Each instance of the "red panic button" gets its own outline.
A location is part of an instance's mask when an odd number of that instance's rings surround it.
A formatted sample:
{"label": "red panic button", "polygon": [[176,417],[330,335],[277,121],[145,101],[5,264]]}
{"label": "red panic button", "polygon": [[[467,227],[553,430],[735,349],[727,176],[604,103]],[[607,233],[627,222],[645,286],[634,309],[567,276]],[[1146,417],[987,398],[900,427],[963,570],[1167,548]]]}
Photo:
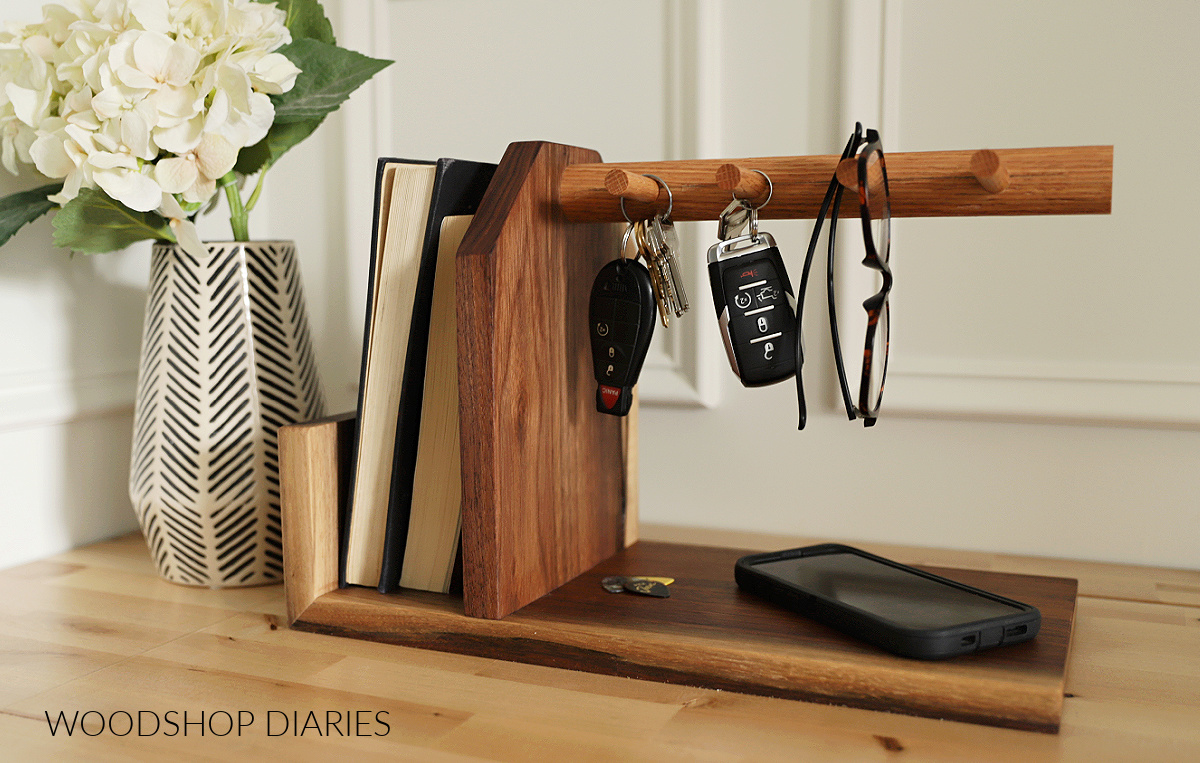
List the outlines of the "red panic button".
{"label": "red panic button", "polygon": [[599,385],[602,401],[607,408],[612,409],[617,403],[620,398],[621,393],[621,389],[617,387],[613,387],[606,385]]}
{"label": "red panic button", "polygon": [[758,272],[757,269],[749,269],[741,272],[738,278],[753,278],[758,276]]}

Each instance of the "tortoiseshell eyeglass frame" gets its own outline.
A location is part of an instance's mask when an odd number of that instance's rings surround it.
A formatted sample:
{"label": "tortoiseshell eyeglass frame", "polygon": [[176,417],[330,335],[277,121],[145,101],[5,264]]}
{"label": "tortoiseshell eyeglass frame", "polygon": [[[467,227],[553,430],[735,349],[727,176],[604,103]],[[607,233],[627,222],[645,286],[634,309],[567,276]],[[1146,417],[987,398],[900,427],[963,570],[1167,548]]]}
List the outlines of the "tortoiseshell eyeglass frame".
{"label": "tortoiseshell eyeglass frame", "polygon": [[[888,263],[890,251],[890,189],[885,160],[878,132],[869,128],[860,152],[856,146],[858,190],[865,254],[862,264],[880,273],[882,280],[881,289],[862,303],[868,317],[857,406],[852,399],[840,344],[835,303],[835,256],[834,243],[841,191],[840,183],[830,214],[830,231],[828,251],[828,298],[832,341],[841,392],[849,419],[863,418],[864,426],[873,426],[877,420],[886,376],[889,344],[889,296],[894,279]],[[879,174],[873,186],[871,169],[873,163],[879,166]],[[872,222],[880,223],[878,241]],[[876,357],[876,346],[882,349],[882,358]],[[882,188],[882,197],[871,197]],[[872,206],[878,207],[873,219]]]}

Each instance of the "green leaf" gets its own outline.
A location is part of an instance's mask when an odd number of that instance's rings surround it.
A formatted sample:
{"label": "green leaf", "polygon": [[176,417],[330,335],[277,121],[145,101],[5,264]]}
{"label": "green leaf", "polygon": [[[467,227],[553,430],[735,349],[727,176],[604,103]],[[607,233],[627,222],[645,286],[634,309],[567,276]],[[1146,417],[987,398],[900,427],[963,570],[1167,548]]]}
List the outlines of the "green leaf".
{"label": "green leaf", "polygon": [[251,175],[260,171],[264,171],[274,164],[285,152],[305,139],[322,123],[323,119],[317,119],[309,121],[273,124],[265,138],[257,144],[245,148],[240,152],[234,170],[243,175]]}
{"label": "green leaf", "polygon": [[285,24],[294,39],[313,39],[332,45],[336,44],[331,24],[318,0],[278,0],[276,6],[286,14]]}
{"label": "green leaf", "polygon": [[53,245],[89,254],[118,250],[144,239],[164,239],[175,242],[175,237],[166,220],[155,212],[137,212],[112,199],[98,189],[84,188],[56,214],[53,220],[54,234]]}
{"label": "green leaf", "polygon": [[337,109],[353,91],[392,62],[373,58],[312,39],[300,39],[278,49],[301,70],[292,89],[286,93],[271,97],[275,107],[275,124],[281,124],[310,121],[322,118]]}
{"label": "green leaf", "polygon": [[35,189],[12,194],[0,200],[0,245],[6,242],[24,225],[42,216],[56,206],[53,202],[48,201],[47,197],[61,191],[62,183],[46,185]]}

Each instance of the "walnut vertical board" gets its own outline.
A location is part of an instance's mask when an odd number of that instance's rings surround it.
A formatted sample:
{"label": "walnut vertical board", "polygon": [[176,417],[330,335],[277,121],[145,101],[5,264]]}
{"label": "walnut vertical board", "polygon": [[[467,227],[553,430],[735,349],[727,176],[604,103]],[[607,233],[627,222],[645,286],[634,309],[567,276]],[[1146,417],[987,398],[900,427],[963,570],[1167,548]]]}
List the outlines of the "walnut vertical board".
{"label": "walnut vertical board", "polygon": [[497,619],[535,600],[617,552],[624,544],[624,447],[620,419],[596,413],[587,318],[590,285],[601,266],[616,255],[620,235],[616,225],[599,223],[567,224],[556,202],[562,169],[571,164],[600,161],[595,151],[542,142],[511,143],[502,160],[458,253],[458,284],[460,409],[462,432],[464,603],[467,615]]}

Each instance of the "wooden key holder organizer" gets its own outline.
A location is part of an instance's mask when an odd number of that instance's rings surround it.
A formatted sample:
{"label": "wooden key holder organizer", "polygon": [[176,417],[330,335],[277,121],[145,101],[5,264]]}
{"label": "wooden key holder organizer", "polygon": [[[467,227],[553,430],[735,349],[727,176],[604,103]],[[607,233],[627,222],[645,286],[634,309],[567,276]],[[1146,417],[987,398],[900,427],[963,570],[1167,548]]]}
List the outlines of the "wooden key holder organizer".
{"label": "wooden key holder organizer", "polygon": [[[353,419],[346,416],[284,428],[280,434],[286,599],[293,628],[555,667],[787,698],[811,700],[1040,731],[1056,732],[1061,715],[1064,672],[1074,613],[1076,581],[965,570],[940,571],[948,576],[1036,605],[1043,613],[1042,632],[1031,642],[933,664],[893,657],[737,591],[732,564],[745,551],[636,541],[636,411],[626,420],[596,413],[587,320],[588,290],[597,270],[616,255],[624,219],[620,197],[633,218],[666,207],[666,192],[643,174],[656,174],[672,189],[675,220],[714,220],[735,193],[750,200],[763,195],[760,170],[770,177],[772,200],[760,213],[766,219],[814,217],[837,165],[837,155],[605,164],[594,151],[544,142],[510,144],[459,251],[457,297],[463,492],[462,542],[464,591],[461,597],[411,591],[385,595],[368,588],[337,589],[337,534],[344,505]],[[1104,214],[1111,208],[1112,147],[1080,147],[887,154],[892,216]],[[610,573],[675,576],[669,600],[608,594],[598,581]],[[856,194],[846,194],[842,216],[858,216]]]}

